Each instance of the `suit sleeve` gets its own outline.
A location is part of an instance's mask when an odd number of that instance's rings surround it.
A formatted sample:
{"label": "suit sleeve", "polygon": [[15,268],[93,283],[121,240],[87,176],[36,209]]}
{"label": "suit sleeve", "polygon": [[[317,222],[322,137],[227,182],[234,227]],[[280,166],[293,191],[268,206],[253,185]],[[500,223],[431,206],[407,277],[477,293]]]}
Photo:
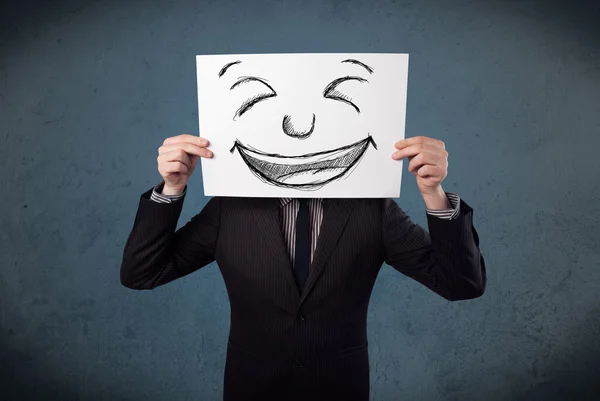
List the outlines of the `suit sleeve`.
{"label": "suit sleeve", "polygon": [[460,214],[451,220],[441,218],[427,214],[429,233],[420,226],[411,221],[393,199],[385,199],[383,209],[383,234],[385,246],[385,262],[398,271],[412,278],[446,299],[452,301],[476,298],[484,293],[486,285],[486,272],[485,263],[480,251],[478,234],[472,224],[473,210],[464,200],[460,200]]}
{"label": "suit sleeve", "polygon": [[170,203],[161,203],[151,200],[152,189],[141,195],[134,223],[124,248],[120,274],[121,283],[126,287],[133,289],[152,289],[189,274],[214,261],[215,250],[219,232],[220,210],[220,198],[212,198],[201,211],[176,232],[177,223],[183,207],[183,200]]}

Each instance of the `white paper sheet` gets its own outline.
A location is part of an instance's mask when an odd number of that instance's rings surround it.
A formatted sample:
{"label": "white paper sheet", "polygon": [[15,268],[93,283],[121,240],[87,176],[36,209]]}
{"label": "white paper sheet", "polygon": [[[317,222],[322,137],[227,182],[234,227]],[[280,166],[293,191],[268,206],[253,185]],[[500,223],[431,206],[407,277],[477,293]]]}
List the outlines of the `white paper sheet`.
{"label": "white paper sheet", "polygon": [[393,160],[394,144],[404,138],[408,71],[408,54],[248,54],[244,55],[197,55],[199,125],[200,136],[209,140],[214,157],[201,160],[205,196],[358,198],[375,197],[399,197],[402,172],[402,161]]}

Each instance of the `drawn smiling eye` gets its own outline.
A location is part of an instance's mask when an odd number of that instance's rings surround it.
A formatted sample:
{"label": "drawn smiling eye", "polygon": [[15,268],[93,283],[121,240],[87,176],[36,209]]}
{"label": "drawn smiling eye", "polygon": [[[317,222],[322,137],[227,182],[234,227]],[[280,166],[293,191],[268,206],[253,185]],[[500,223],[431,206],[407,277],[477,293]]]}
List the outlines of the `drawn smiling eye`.
{"label": "drawn smiling eye", "polygon": [[234,116],[234,121],[236,117],[241,117],[244,113],[252,108],[255,104],[273,97],[277,96],[276,91],[269,85],[265,79],[257,77],[251,76],[247,76],[245,77],[241,77],[231,86],[230,90],[232,90],[238,86],[252,82],[257,82],[261,84],[268,89],[262,92],[247,98],[236,112]]}
{"label": "drawn smiling eye", "polygon": [[360,110],[357,105],[353,103],[351,98],[338,90],[337,87],[342,83],[348,81],[369,82],[365,79],[360,77],[352,76],[347,76],[340,78],[336,79],[326,86],[323,92],[323,96],[326,98],[343,102],[351,106],[360,114]]}

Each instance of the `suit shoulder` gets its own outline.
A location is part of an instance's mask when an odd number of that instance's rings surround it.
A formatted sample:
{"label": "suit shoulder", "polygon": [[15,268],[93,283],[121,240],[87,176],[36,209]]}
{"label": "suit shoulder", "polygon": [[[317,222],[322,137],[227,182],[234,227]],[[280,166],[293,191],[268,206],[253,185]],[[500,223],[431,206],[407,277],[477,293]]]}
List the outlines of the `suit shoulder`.
{"label": "suit shoulder", "polygon": [[358,198],[353,200],[354,206],[355,211],[361,211],[370,214],[377,214],[382,215],[390,208],[391,204],[395,204],[394,199],[384,198]]}

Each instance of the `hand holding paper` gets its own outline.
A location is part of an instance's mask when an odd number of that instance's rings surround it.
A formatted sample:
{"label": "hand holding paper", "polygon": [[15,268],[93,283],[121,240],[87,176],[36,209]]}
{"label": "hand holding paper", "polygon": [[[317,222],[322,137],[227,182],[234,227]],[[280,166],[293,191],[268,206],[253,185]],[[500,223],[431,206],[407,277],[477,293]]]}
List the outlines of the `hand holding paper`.
{"label": "hand holding paper", "polygon": [[398,150],[392,155],[392,159],[399,160],[408,156],[409,162],[408,170],[415,175],[419,189],[430,209],[443,209],[451,207],[441,186],[442,181],[446,178],[448,166],[448,153],[445,149],[445,145],[443,141],[425,136],[417,136],[398,141],[395,146]]}
{"label": "hand holding paper", "polygon": [[199,157],[211,158],[213,155],[211,151],[206,148],[209,145],[208,140],[187,134],[183,134],[165,139],[162,146],[158,150],[158,170],[162,177],[165,183],[162,193],[165,195],[176,195],[182,192],[185,187],[190,176],[193,174]]}

